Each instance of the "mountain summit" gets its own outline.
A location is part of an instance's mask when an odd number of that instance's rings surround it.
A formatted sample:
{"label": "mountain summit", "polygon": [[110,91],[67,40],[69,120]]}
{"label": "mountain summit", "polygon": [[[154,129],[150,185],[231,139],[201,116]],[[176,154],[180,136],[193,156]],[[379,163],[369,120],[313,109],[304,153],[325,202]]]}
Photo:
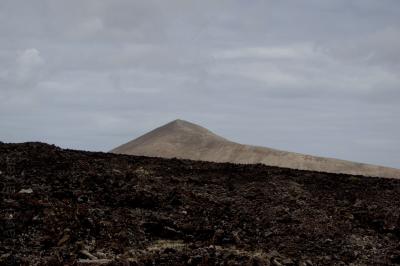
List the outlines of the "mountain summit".
{"label": "mountain summit", "polygon": [[396,178],[400,178],[400,170],[392,168],[329,158],[320,157],[278,150],[265,147],[261,147],[241,144],[233,142],[215,134],[207,129],[193,123],[178,119],[171,122],[114,149],[110,152],[121,154],[150,156],[153,157],[176,158],[217,162],[244,163],[244,164],[261,163],[266,165],[284,167],[296,169],[337,173],[385,177]]}
{"label": "mountain summit", "polygon": [[224,146],[232,143],[225,139],[200,126],[183,120],[177,119],[165,125],[155,129],[148,133],[134,140],[120,146],[112,150],[111,152],[115,153],[135,155],[140,155],[158,157],[173,158],[175,157],[196,160],[202,160],[221,161],[211,158],[217,147]]}

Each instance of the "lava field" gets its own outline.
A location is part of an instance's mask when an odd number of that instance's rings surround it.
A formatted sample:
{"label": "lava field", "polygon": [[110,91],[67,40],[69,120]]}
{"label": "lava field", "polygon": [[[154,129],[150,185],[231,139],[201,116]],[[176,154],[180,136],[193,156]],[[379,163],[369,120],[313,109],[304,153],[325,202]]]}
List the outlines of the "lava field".
{"label": "lava field", "polygon": [[243,165],[121,155],[106,153],[64,150],[55,146],[42,143],[0,144],[0,265],[303,265],[400,265],[400,179],[389,179],[295,170],[261,165]]}

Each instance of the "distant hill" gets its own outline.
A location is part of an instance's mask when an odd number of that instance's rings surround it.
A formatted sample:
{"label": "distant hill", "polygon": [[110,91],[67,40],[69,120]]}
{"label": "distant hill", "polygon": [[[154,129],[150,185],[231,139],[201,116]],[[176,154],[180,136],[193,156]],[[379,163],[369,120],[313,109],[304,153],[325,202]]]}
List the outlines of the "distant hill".
{"label": "distant hill", "polygon": [[392,168],[361,163],[329,158],[320,157],[285,151],[270,148],[239,144],[228,140],[215,134],[207,129],[195,124],[182,120],[175,120],[123,145],[116,148],[111,151],[112,153],[134,155],[141,155],[154,157],[177,158],[216,162],[225,162],[249,164],[260,163],[267,165],[297,169],[337,173],[395,178],[400,178],[400,170]]}

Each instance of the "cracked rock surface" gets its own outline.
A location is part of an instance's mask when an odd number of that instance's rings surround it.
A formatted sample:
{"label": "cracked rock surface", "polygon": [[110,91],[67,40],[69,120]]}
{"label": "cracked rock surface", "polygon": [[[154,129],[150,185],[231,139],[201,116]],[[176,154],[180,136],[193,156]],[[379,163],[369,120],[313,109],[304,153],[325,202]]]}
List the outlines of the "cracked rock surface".
{"label": "cracked rock surface", "polygon": [[41,143],[0,144],[0,265],[365,265],[400,265],[400,180],[294,170],[260,165],[240,165],[132,156],[67,150]]}

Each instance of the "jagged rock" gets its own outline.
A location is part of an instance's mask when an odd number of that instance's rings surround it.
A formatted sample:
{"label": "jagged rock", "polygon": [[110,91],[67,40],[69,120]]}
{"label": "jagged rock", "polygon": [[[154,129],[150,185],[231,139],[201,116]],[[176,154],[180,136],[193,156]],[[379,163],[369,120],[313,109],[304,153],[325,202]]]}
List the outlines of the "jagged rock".
{"label": "jagged rock", "polygon": [[321,265],[370,265],[372,261],[379,265],[394,265],[400,261],[398,250],[400,195],[400,180],[352,176],[303,171],[257,165],[239,165],[129,156],[66,150],[40,143],[0,144],[0,255],[0,264],[13,265],[97,265],[101,264],[118,265],[180,265],[185,263],[211,265],[300,265],[304,266]]}

